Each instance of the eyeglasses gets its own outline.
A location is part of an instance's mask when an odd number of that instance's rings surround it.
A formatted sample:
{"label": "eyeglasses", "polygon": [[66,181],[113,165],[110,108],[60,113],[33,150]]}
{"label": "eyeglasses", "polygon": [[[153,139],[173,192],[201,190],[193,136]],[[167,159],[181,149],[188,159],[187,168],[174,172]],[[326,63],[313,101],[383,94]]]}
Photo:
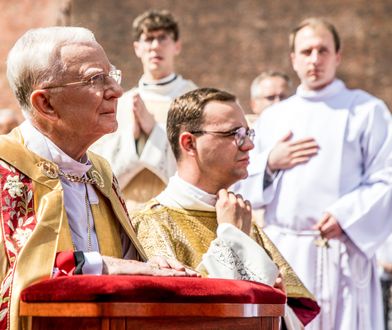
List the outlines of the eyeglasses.
{"label": "eyeglasses", "polygon": [[260,96],[259,98],[268,100],[268,101],[272,102],[276,100],[280,101],[285,99],[288,97],[284,94],[276,94],[276,95]]}
{"label": "eyeglasses", "polygon": [[115,69],[113,69],[106,74],[105,72],[98,73],[84,80],[75,82],[67,83],[62,85],[58,85],[41,88],[44,89],[50,89],[70,86],[83,85],[89,86],[95,88],[103,88],[107,83],[108,85],[108,79],[110,78],[114,80],[117,84],[120,84],[121,82],[122,75],[121,70]]}
{"label": "eyeglasses", "polygon": [[140,41],[146,44],[151,45],[155,39],[158,43],[159,44],[164,44],[168,42],[168,41],[173,38],[168,34],[166,33],[160,33],[162,34],[154,35],[147,35],[146,37],[142,37],[141,36]]}
{"label": "eyeglasses", "polygon": [[236,128],[229,131],[205,131],[207,130],[193,131],[189,133],[196,134],[206,134],[219,135],[225,137],[234,136],[235,141],[237,146],[241,147],[244,145],[246,137],[247,137],[253,142],[255,136],[255,132],[254,129],[251,129],[243,127],[238,127],[240,128]]}

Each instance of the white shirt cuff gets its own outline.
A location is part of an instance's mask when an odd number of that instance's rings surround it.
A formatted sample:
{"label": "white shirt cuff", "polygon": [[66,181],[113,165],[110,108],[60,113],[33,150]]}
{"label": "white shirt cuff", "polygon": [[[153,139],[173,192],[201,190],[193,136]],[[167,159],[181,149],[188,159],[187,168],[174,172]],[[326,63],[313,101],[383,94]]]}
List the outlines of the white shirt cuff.
{"label": "white shirt cuff", "polygon": [[82,268],[82,272],[83,274],[94,275],[100,275],[102,274],[102,270],[103,264],[102,257],[99,252],[94,251],[92,252],[84,252],[84,256],[85,262]]}

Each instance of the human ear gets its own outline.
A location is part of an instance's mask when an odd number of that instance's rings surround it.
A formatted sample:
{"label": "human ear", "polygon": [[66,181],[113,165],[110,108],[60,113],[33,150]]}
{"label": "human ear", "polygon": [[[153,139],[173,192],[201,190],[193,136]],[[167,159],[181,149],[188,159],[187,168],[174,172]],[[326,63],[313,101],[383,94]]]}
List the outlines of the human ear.
{"label": "human ear", "polygon": [[141,58],[141,45],[139,41],[134,41],[133,44],[134,51],[137,57],[140,58]]}
{"label": "human ear", "polygon": [[184,132],[180,134],[179,141],[180,148],[183,154],[187,154],[191,156],[197,155],[196,154],[196,140],[194,135],[188,132]]}
{"label": "human ear", "polygon": [[293,52],[290,53],[290,58],[292,66],[294,70],[295,71],[296,71],[295,58],[295,53]]}
{"label": "human ear", "polygon": [[182,48],[182,44],[180,40],[177,40],[175,43],[175,55],[179,55],[181,52]]}
{"label": "human ear", "polygon": [[37,114],[47,119],[48,120],[54,120],[58,119],[58,115],[51,103],[51,99],[49,90],[39,89],[33,91],[30,97],[30,101]]}

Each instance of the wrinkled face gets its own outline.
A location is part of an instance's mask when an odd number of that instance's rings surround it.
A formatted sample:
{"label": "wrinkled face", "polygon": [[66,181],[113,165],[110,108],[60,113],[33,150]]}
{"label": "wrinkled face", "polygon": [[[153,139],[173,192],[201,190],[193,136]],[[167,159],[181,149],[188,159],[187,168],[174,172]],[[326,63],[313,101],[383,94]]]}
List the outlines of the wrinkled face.
{"label": "wrinkled face", "polygon": [[336,53],[332,33],[322,26],[315,28],[309,27],[305,27],[297,32],[294,45],[295,47],[294,51],[291,55],[292,64],[294,69],[297,73],[303,87],[308,90],[318,90],[323,88],[333,81],[335,77],[336,71],[341,59],[341,55],[340,52]]}
{"label": "wrinkled face", "polygon": [[142,61],[144,72],[147,78],[157,80],[165,77],[174,72],[174,63],[175,57],[181,52],[181,46],[179,41],[174,41],[173,36],[169,33],[163,30],[159,30],[140,34],[140,39],[134,43],[134,49],[137,56]]}
{"label": "wrinkled face", "polygon": [[[106,76],[102,82],[94,85],[90,84],[78,84],[49,89],[51,96],[50,100],[53,108],[58,114],[58,119],[55,124],[57,130],[66,134],[79,137],[81,141],[92,143],[104,135],[115,131],[118,126],[116,118],[117,100],[122,94],[122,88],[113,78]],[[66,45],[61,48],[61,59],[66,65],[67,71],[56,84],[63,85],[74,82],[81,81],[90,81],[90,78],[100,73],[108,74],[111,71],[112,67],[102,47],[97,43],[77,43]]]}
{"label": "wrinkled face", "polygon": [[[216,187],[223,188],[227,188],[239,180],[246,178],[248,174],[247,169],[249,162],[249,152],[254,146],[251,140],[247,136],[243,145],[238,147],[234,136],[224,136],[217,134],[203,134],[196,137],[196,146],[199,170],[204,177],[214,182]],[[242,109],[237,102],[222,102],[212,101],[205,106],[203,117],[204,121],[203,125],[199,130],[208,131],[228,132],[240,127],[248,128],[248,126]]]}
{"label": "wrinkled face", "polygon": [[284,99],[288,97],[289,89],[288,83],[284,78],[277,76],[272,76],[274,77],[269,77],[261,81],[258,86],[259,92],[258,96],[252,100],[252,109],[255,114],[259,114],[267,107]]}

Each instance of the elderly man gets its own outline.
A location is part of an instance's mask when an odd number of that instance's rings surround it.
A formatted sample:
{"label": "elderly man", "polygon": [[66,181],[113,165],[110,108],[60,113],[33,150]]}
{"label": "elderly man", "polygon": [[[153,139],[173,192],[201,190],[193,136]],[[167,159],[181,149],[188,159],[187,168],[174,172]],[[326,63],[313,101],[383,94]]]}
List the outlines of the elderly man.
{"label": "elderly man", "polygon": [[[1,221],[0,278],[1,284],[0,329],[16,329],[20,326],[18,318],[18,301],[21,290],[36,280],[65,273],[175,275],[184,276],[188,273],[178,262],[157,258],[147,263],[135,260],[146,260],[146,255],[137,240],[120,197],[116,181],[107,162],[86,150],[90,145],[103,135],[115,131],[117,127],[116,113],[117,99],[123,94],[120,85],[121,72],[112,66],[102,48],[96,41],[91,31],[82,28],[64,27],[53,27],[27,31],[16,43],[8,55],[7,72],[10,85],[18,100],[26,118],[25,122],[8,135],[0,138]],[[64,260],[72,261],[75,267],[68,267]]]}
{"label": "elderly man", "polygon": [[283,275],[290,303],[297,298],[296,303],[308,301],[310,308],[308,318],[299,312],[299,316],[305,324],[317,314],[317,308],[311,296],[273,245],[258,226],[251,224],[251,207],[249,202],[226,190],[235,182],[246,177],[249,160],[249,152],[253,147],[254,131],[247,126],[243,111],[232,94],[210,88],[202,88],[185,94],[174,101],[168,113],[167,132],[172,149],[177,160],[178,173],[170,179],[167,188],[147,205],[145,209],[133,215],[132,220],[139,238],[148,255],[162,254],[171,258],[176,258],[192,268],[197,267],[201,271],[213,277],[233,278],[257,281],[273,285],[277,269],[270,257],[274,259]]}
{"label": "elderly man", "polygon": [[312,18],[304,21],[293,30],[290,39],[292,65],[301,82],[295,95],[267,109],[255,125],[256,136],[255,147],[251,154],[251,164],[248,178],[242,182],[239,190],[257,207],[265,205],[265,230],[300,277],[321,303],[322,312],[314,324],[316,329],[383,329],[381,293],[376,269],[375,252],[392,230],[392,134],[390,113],[383,102],[363,91],[348,89],[342,81],[336,78],[336,71],[341,59],[340,39],[335,27],[324,20]]}
{"label": "elderly man", "polygon": [[253,114],[248,114],[246,117],[248,121],[252,124],[268,106],[283,100],[289,96],[290,83],[290,79],[286,74],[279,71],[264,71],[254,79],[251,85],[250,91],[251,103],[251,107]]}
{"label": "elderly man", "polygon": [[195,84],[191,81],[184,79],[175,72],[175,61],[181,50],[180,34],[178,24],[172,14],[166,10],[150,10],[136,17],[133,23],[134,52],[141,61],[144,73],[139,82],[137,87],[126,92],[119,100],[118,114],[119,128],[115,133],[105,136],[93,146],[93,150],[109,160],[118,179],[129,210],[140,204],[145,202],[163,190],[169,178],[175,171],[175,161],[166,137],[164,126],[171,101],[182,94],[196,88]]}

